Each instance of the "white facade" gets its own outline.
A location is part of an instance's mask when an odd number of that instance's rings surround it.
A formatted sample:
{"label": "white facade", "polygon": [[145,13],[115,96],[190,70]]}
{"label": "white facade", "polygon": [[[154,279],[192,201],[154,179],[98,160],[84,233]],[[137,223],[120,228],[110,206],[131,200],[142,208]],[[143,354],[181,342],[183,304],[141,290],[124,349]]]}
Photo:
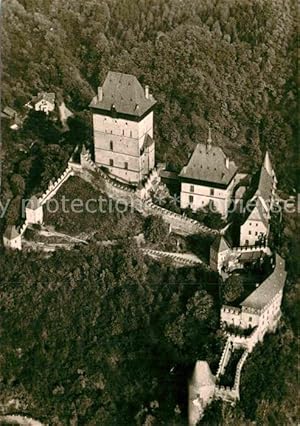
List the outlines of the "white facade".
{"label": "white facade", "polygon": [[9,239],[4,236],[3,239],[4,248],[5,247],[7,248],[20,250],[22,249],[21,242],[21,235],[19,235],[14,238],[10,239]]}
{"label": "white facade", "polygon": [[26,219],[29,224],[42,224],[43,222],[43,208],[41,204],[39,207],[35,208],[26,207]]}
{"label": "white facade", "polygon": [[268,235],[269,231],[269,224],[267,227],[264,222],[257,220],[253,220],[249,219],[245,221],[243,225],[241,225],[240,232],[240,244],[241,246],[245,246],[249,245],[250,246],[260,242],[265,239]]}
{"label": "white facade", "polygon": [[232,194],[235,184],[235,180],[234,178],[226,189],[221,189],[211,186],[202,185],[198,184],[194,184],[183,182],[181,184],[181,194],[180,198],[181,208],[184,209],[189,207],[195,211],[200,208],[207,206],[212,201],[216,209],[225,219],[227,216],[229,207],[231,202]]}
{"label": "white facade", "polygon": [[151,111],[140,121],[126,120],[122,118],[113,118],[108,115],[104,115],[93,113],[94,144],[95,150],[95,161],[97,165],[107,168],[110,173],[125,181],[132,183],[138,183],[152,170],[155,164],[155,153],[154,142],[149,146],[144,147],[148,135],[153,139],[153,112]]}
{"label": "white facade", "polygon": [[36,111],[40,111],[45,112],[48,116],[49,112],[55,111],[54,110],[55,108],[55,104],[48,101],[44,99],[42,99],[37,102],[36,102],[34,106],[35,110]]}

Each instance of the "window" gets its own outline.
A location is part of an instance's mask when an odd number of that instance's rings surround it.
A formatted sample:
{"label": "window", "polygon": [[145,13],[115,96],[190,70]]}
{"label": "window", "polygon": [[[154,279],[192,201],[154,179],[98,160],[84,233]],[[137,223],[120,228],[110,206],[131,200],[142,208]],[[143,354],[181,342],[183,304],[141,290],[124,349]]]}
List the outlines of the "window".
{"label": "window", "polygon": [[194,199],[194,197],[193,196],[189,196],[189,203],[193,203]]}
{"label": "window", "polygon": [[249,322],[251,322],[252,321],[252,317],[249,317]]}
{"label": "window", "polygon": [[255,230],[255,236],[259,235],[258,234],[257,230],[256,232]]}
{"label": "window", "polygon": [[110,141],[110,150],[113,150],[113,141]]}
{"label": "window", "polygon": [[124,128],[122,131],[122,135],[124,135]]}
{"label": "window", "polygon": [[109,161],[109,165],[112,166],[114,165],[113,159],[110,159]]}
{"label": "window", "polygon": [[249,226],[253,225],[251,224],[253,223],[249,222]]}
{"label": "window", "polygon": [[190,185],[190,192],[194,192],[194,185]]}
{"label": "window", "polygon": [[132,131],[130,131],[130,137],[132,137]]}
{"label": "window", "polygon": [[210,189],[210,195],[212,195],[213,197],[214,193],[214,189]]}
{"label": "window", "polygon": [[256,223],[256,228],[258,225],[258,223]]}
{"label": "window", "polygon": [[251,235],[251,231],[249,231],[249,235]]}
{"label": "window", "polygon": [[128,162],[125,162],[124,165],[124,167],[127,171],[128,169]]}

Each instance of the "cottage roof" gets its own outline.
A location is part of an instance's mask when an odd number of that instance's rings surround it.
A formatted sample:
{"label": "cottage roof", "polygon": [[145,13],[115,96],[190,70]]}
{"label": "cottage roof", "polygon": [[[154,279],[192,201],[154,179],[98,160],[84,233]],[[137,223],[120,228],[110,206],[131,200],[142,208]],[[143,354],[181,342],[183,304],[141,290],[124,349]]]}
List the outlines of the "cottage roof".
{"label": "cottage roof", "polygon": [[13,109],[10,107],[6,106],[3,110],[4,113],[8,116],[12,118],[16,115],[17,115],[17,112]]}
{"label": "cottage roof", "polygon": [[103,84],[102,89],[102,101],[96,95],[90,104],[90,107],[110,112],[114,109],[118,113],[119,113],[141,117],[156,103],[156,101],[151,94],[146,99],[145,91],[144,89],[135,76],[118,72],[109,71]]}
{"label": "cottage roof", "polygon": [[273,271],[260,286],[249,295],[241,304],[241,306],[248,307],[259,310],[263,309],[284,286],[287,274],[285,270],[285,261],[276,253],[275,267]]}
{"label": "cottage roof", "polygon": [[228,185],[236,173],[237,167],[233,161],[229,161],[221,148],[217,146],[209,145],[202,143],[198,143],[195,148],[195,149],[186,166],[181,171],[179,176],[184,178],[219,184]]}
{"label": "cottage roof", "polygon": [[13,225],[8,225],[4,233],[4,237],[8,239],[8,240],[12,240],[20,236],[20,235],[17,230],[17,228]]}
{"label": "cottage roof", "polygon": [[224,238],[226,237],[218,235],[215,239],[211,247],[217,252],[219,253],[226,250],[230,249],[230,247],[229,242]]}
{"label": "cottage roof", "polygon": [[36,104],[37,103],[42,100],[44,100],[52,104],[56,103],[55,102],[55,93],[51,92],[50,93],[46,92],[39,92],[38,95],[32,98],[32,103]]}

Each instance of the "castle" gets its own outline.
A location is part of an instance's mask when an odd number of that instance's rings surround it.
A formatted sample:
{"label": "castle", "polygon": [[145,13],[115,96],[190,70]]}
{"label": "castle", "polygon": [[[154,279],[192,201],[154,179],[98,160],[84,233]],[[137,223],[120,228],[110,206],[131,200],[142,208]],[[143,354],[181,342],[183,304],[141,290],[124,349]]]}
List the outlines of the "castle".
{"label": "castle", "polygon": [[[258,185],[251,200],[252,204],[250,211],[244,210],[244,220],[240,228],[240,247],[232,247],[225,235],[179,213],[175,213],[152,202],[152,193],[161,183],[159,167],[155,167],[155,143],[153,135],[153,110],[156,103],[147,86],[143,87],[134,76],[110,71],[90,104],[93,120],[94,162],[89,151],[83,146],[78,164],[71,158],[64,173],[54,182],[50,182],[45,192],[38,197],[32,196],[26,206],[26,220],[19,229],[9,224],[3,236],[4,247],[22,250],[22,236],[29,224],[43,224],[43,207],[47,201],[51,199],[70,176],[78,176],[91,183],[98,181],[102,189],[110,196],[117,199],[125,196],[131,199],[143,201],[141,210],[144,215],[155,214],[160,215],[175,231],[184,235],[207,232],[217,236],[210,248],[210,268],[220,274],[223,278],[236,269],[243,268],[245,264],[263,260],[264,256],[271,257],[272,253],[267,245],[270,228],[271,209],[274,204],[277,180],[267,151],[260,171]],[[244,363],[256,344],[263,340],[265,333],[275,330],[281,315],[280,309],[286,276],[284,260],[277,253],[273,259],[273,271],[262,283],[237,306],[222,305],[220,312],[220,327],[227,338],[216,375],[213,375],[207,362],[200,360],[196,362],[194,373],[189,385],[189,425],[196,425],[201,418],[205,408],[213,399],[221,399],[232,403],[239,399],[239,387],[241,371]],[[210,128],[207,143],[198,143],[192,155],[178,176],[181,185],[180,196],[180,205],[182,209],[190,208],[195,211],[212,203],[225,220],[231,204],[236,202],[236,194],[241,192],[238,187],[241,177],[234,161],[230,160],[221,148],[212,144]],[[224,386],[220,383],[230,361],[238,349],[243,351],[237,362],[233,387]]]}

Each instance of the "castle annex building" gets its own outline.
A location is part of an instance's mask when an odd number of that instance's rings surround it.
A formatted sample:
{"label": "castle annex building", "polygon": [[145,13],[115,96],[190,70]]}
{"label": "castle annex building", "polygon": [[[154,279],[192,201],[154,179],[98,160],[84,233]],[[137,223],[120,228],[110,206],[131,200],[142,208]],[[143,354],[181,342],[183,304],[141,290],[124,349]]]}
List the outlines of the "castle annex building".
{"label": "castle annex building", "polygon": [[93,117],[94,144],[96,165],[105,168],[107,172],[121,180],[136,185],[152,170],[155,164],[155,148],[153,138],[153,108],[156,102],[146,85],[144,89],[135,76],[116,72],[109,71],[102,86],[98,88],[98,93],[90,104]]}
{"label": "castle annex building", "polygon": [[232,197],[232,193],[235,185],[235,178],[237,171],[237,167],[233,161],[228,158],[220,147],[212,145],[210,134],[206,144],[198,143],[186,166],[184,166],[179,175],[181,182],[181,191],[180,202],[182,210],[189,207],[195,211],[200,208],[204,207],[210,203],[213,203],[216,209],[226,218]]}

